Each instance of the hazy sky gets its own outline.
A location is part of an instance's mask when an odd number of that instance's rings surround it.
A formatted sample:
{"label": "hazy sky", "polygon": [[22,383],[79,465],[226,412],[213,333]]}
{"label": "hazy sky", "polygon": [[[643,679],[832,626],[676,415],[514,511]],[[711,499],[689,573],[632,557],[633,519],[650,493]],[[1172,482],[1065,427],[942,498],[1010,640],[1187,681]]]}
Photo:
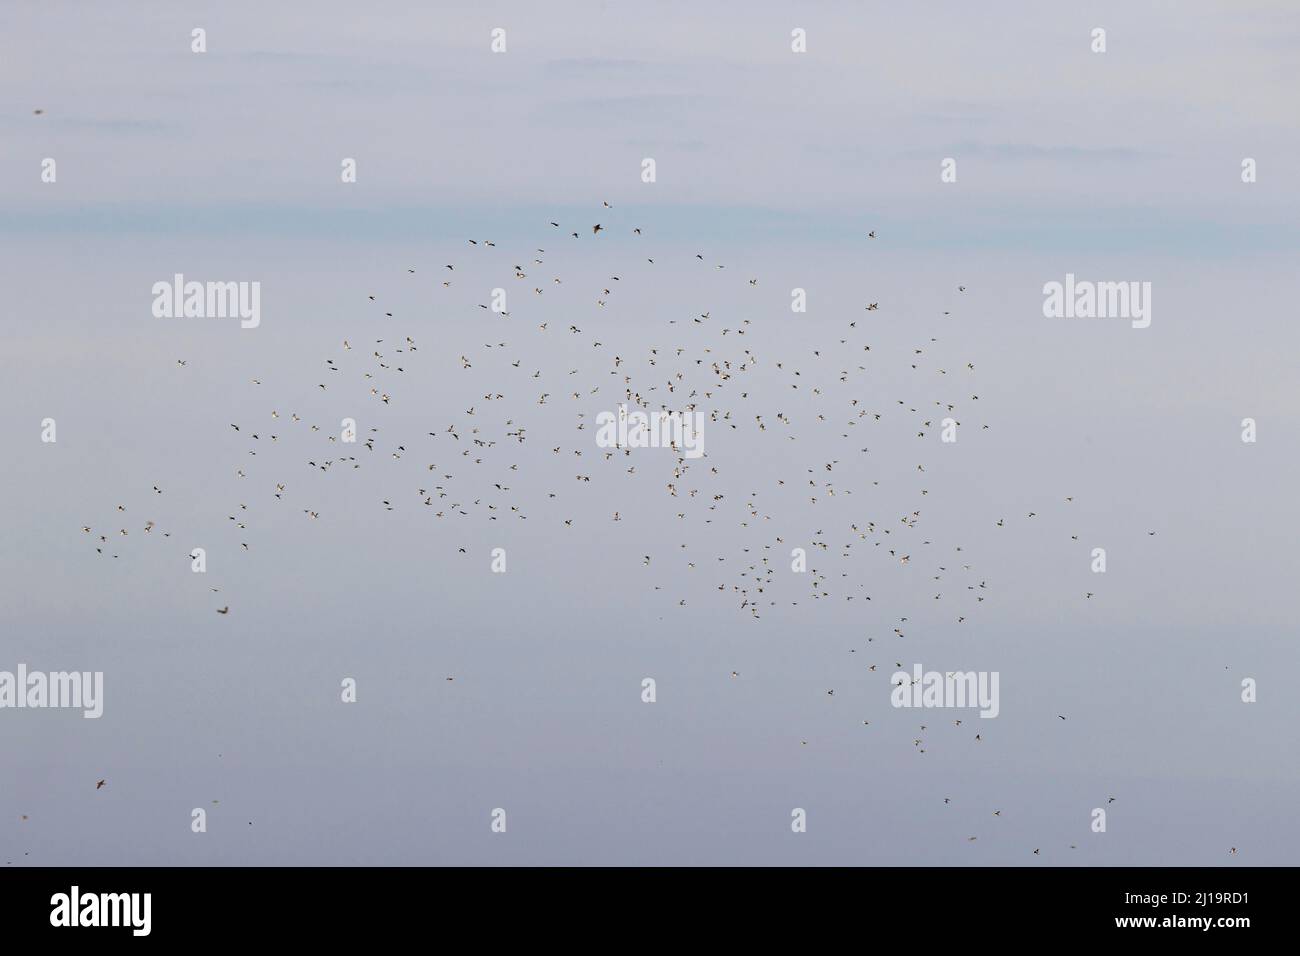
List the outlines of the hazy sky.
{"label": "hazy sky", "polygon": [[[330,3],[5,4],[0,10],[0,256],[6,299],[0,369],[8,515],[0,553],[0,669],[104,671],[104,713],[0,709],[0,858],[7,864],[1293,864],[1300,847],[1294,581],[1300,417],[1296,380],[1300,14],[1291,3],[885,4]],[[671,450],[604,457],[593,419],[618,405],[627,386],[652,401],[709,411],[704,456],[681,475]],[[892,708],[889,682],[896,666],[1000,673],[1000,714]],[[1044,318],[1042,287],[1065,277],[1152,283],[1152,321]],[[151,287],[173,277],[261,283],[261,321],[153,317]],[[329,443],[347,416],[376,447]],[[508,291],[509,317],[482,309],[496,287]],[[207,549],[208,573],[190,573],[190,548]],[[940,443],[940,419],[960,421],[958,442]],[[508,572],[491,573],[491,549],[506,549]],[[943,158],[957,159],[957,182],[939,181]],[[340,182],[342,159],[356,159],[357,183]],[[493,808],[505,808],[507,833],[489,831]],[[807,53],[791,52],[792,29],[807,30]],[[795,546],[814,571],[790,571]]]}

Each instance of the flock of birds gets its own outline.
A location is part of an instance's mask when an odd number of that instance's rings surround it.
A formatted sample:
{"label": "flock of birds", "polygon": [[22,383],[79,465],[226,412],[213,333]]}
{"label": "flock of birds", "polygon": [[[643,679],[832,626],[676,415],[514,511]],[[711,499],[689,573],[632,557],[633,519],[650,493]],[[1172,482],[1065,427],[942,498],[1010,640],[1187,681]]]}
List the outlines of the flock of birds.
{"label": "flock of birds", "polygon": [[[475,267],[498,269],[515,307],[501,311],[476,303],[492,341],[452,358],[419,342],[421,329],[378,293],[365,294],[361,330],[338,343],[296,393],[266,401],[262,418],[228,423],[241,455],[231,468],[236,489],[225,517],[244,553],[256,546],[256,522],[271,509],[294,509],[304,522],[329,521],[327,509],[300,491],[305,476],[373,470],[395,489],[372,502],[375,509],[422,514],[438,526],[473,528],[484,520],[548,522],[559,542],[586,523],[624,521],[621,511],[595,513],[585,504],[591,487],[626,482],[641,502],[648,484],[663,502],[662,527],[681,528],[679,546],[661,555],[636,548],[635,561],[662,572],[704,576],[715,599],[754,619],[779,603],[795,607],[803,601],[872,602],[864,561],[887,561],[926,582],[927,605],[948,606],[951,626],[963,625],[988,597],[990,584],[961,543],[941,541],[925,522],[930,489],[926,464],[938,452],[941,421],[976,417],[980,400],[970,356],[943,362],[939,337],[921,334],[902,354],[873,349],[872,325],[886,305],[865,301],[858,316],[847,316],[836,340],[797,354],[765,352],[754,318],[716,319],[717,305],[660,320],[681,344],[625,350],[616,344],[620,328],[600,321],[600,311],[637,297],[637,283],[653,283],[664,254],[643,248],[620,269],[596,279],[551,274],[544,245],[507,256],[492,239],[469,238],[464,246]],[[591,405],[618,406],[702,415],[713,452],[693,459],[683,453],[597,447]],[[456,411],[436,410],[421,431],[390,432],[384,421],[430,364],[434,374],[457,374],[466,396]],[[165,495],[154,483],[141,501],[118,505],[115,519],[81,529],[101,557],[119,559],[129,540],[172,538],[147,515]],[[785,473],[744,494],[730,494],[724,444],[774,445]],[[604,202],[599,222],[573,227],[552,219],[547,228],[556,242],[603,242],[617,228],[628,239],[616,251],[652,241]],[[528,321],[520,304],[585,281],[594,319]],[[875,642],[878,636],[906,637],[911,615],[903,613],[848,652],[881,658],[863,666],[906,665]],[[311,391],[310,405],[339,394],[338,414],[312,421],[293,408]],[[800,440],[818,430],[843,457],[800,458]],[[492,546],[467,531],[438,536],[465,558]],[[910,385],[905,394],[882,395],[874,377],[883,362]],[[455,290],[463,260],[435,264],[435,290]],[[353,441],[334,424],[360,401],[368,402]],[[562,367],[541,367],[532,357],[537,337],[549,338],[549,353],[566,356]],[[724,276],[738,271],[699,252],[688,265]],[[222,594],[210,612],[237,620],[238,596]],[[790,573],[794,547],[808,553],[806,574]],[[883,454],[877,441],[905,434],[909,443]],[[659,595],[663,610],[687,608],[687,597]],[[818,516],[799,533],[788,529],[791,514]],[[991,535],[1018,520],[989,514]],[[862,478],[860,462],[880,463],[880,478]],[[928,723],[912,739],[916,753],[926,753]],[[871,493],[887,483],[889,505],[872,505]],[[547,429],[568,431],[569,440],[538,442]],[[741,274],[735,286],[757,291],[760,277]],[[427,286],[426,266],[405,271]],[[732,536],[710,535],[710,527],[726,527]],[[1070,509],[1074,495],[1061,495],[1060,508]],[[879,241],[873,229],[862,234],[864,243]],[[750,479],[742,460],[731,471]],[[983,739],[966,725],[971,746]],[[180,546],[177,561],[192,557]]]}

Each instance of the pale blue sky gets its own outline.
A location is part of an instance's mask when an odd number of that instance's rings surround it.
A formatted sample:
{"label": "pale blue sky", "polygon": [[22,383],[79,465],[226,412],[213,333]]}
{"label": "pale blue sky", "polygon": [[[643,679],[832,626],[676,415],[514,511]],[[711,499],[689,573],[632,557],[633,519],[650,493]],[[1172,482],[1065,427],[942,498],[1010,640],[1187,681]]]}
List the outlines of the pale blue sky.
{"label": "pale blue sky", "polygon": [[[0,372],[8,513],[0,557],[0,666],[105,671],[105,716],[0,710],[0,858],[5,864],[484,863],[1290,864],[1300,843],[1294,671],[1297,402],[1295,376],[1299,14],[1287,3],[941,4],[321,4],[7,4],[0,12],[0,257],[7,295]],[[606,463],[578,418],[616,407],[626,374],[660,401],[677,370],[738,426],[705,431],[706,458],[677,482],[699,496],[668,498],[673,460],[654,451]],[[889,708],[894,663],[1001,672],[999,718]],[[1153,283],[1153,324],[1043,319],[1041,287],[1066,275]],[[173,276],[262,282],[262,325],[152,318],[150,287]],[[322,438],[343,414],[380,430],[373,461],[321,475],[305,462],[344,454]],[[382,407],[361,375],[366,354],[416,340]],[[778,569],[756,621],[728,589],[763,555]],[[437,520],[415,497],[442,473],[469,516]],[[951,401],[963,435],[954,448],[915,433]],[[827,577],[825,600],[785,568],[797,543]],[[708,363],[748,359],[759,360],[719,392]],[[80,527],[132,530],[102,557]],[[461,455],[473,426],[496,443],[475,467]],[[477,308],[500,285],[511,292],[510,320]],[[208,575],[191,575],[185,553],[200,543],[210,551]],[[849,427],[853,398],[884,419]],[[1110,806],[1108,833],[1089,833],[1089,811]],[[850,526],[874,520],[894,533],[858,539]],[[341,677],[359,680],[358,704],[338,702]],[[1087,570],[1093,546],[1109,549],[1106,576]],[[341,158],[358,159],[359,183],[339,183]],[[190,833],[191,808],[209,809],[209,833]],[[942,157],[958,158],[958,183],[938,182]],[[791,28],[808,29],[808,54],[789,53]],[[1239,702],[1242,678],[1260,680],[1259,703]],[[508,550],[508,574],[489,573],[488,551]],[[1108,53],[1088,52],[1092,27],[1108,29]],[[789,833],[794,806],[809,810],[808,834]],[[209,53],[188,52],[194,26],[207,28]],[[1259,420],[1258,444],[1238,440],[1244,416]],[[487,51],[495,26],[508,30],[508,54]],[[659,182],[639,182],[642,157],[657,158]],[[506,836],[487,830],[496,806],[510,814]],[[58,444],[39,443],[44,417],[58,419]],[[790,313],[793,287],[808,289],[809,312]],[[1239,181],[1244,156],[1258,159],[1259,182]],[[914,554],[906,568],[885,554],[897,540]],[[644,676],[658,680],[658,703],[640,703]],[[58,160],[58,183],[40,182],[42,158]]]}

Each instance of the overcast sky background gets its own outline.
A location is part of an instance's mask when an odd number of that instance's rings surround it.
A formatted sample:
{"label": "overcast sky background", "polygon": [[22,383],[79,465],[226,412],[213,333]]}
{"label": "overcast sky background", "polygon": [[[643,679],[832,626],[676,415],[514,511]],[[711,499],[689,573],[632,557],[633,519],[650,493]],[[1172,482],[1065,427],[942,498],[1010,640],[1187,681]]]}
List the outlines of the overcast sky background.
{"label": "overcast sky background", "polygon": [[[1290,3],[886,4],[348,4],[331,1],[286,7],[250,3],[6,4],[0,11],[0,253],[6,298],[0,365],[8,513],[0,550],[0,669],[104,670],[105,714],[0,710],[0,860],[20,864],[1295,864],[1300,846],[1294,583],[1300,405],[1296,382],[1300,14]],[[704,457],[678,482],[698,499],[669,498],[673,455],[648,448],[609,462],[576,422],[618,405],[613,355],[640,386],[712,386],[708,361],[745,362],[748,348],[759,361],[701,407],[732,411],[737,428],[707,426]],[[1001,716],[890,707],[894,663],[1001,673]],[[178,271],[193,279],[261,281],[262,326],[242,331],[235,320],[153,318],[151,286]],[[1152,282],[1153,324],[1042,317],[1042,285],[1065,277]],[[417,342],[381,406],[360,376],[371,347],[387,351],[408,335]],[[919,439],[910,408],[959,401],[960,441]],[[761,555],[778,569],[757,621],[729,589]],[[436,519],[414,494],[445,470],[470,516]],[[374,453],[323,443],[345,414],[379,430]],[[871,519],[907,544],[907,567],[850,530]],[[793,545],[829,578],[825,600],[788,567]],[[131,530],[101,557],[80,527]],[[496,444],[473,466],[461,454],[474,424]],[[319,472],[305,462],[364,454],[362,470]],[[477,308],[500,285],[511,294],[509,319]],[[854,397],[884,420],[845,430]],[[209,573],[190,574],[187,552],[207,547]],[[341,158],[357,158],[358,183],[339,183]],[[508,573],[489,573],[491,548],[507,549]],[[1089,572],[1091,548],[1107,548],[1107,574]],[[939,162],[957,158],[958,183],[940,184]],[[489,52],[491,28],[507,29],[508,53]],[[808,833],[790,833],[791,808],[807,809]],[[358,703],[339,702],[342,678],[358,680]],[[1095,806],[1109,809],[1105,835],[1088,830]],[[808,313],[790,312],[793,287],[808,289]],[[1258,183],[1241,183],[1242,157],[1258,160]],[[189,52],[192,28],[206,28],[208,53]],[[807,29],[808,53],[790,53],[792,28]],[[506,808],[508,833],[489,832],[492,808]],[[44,417],[58,420],[58,443],[39,442]],[[208,833],[190,832],[193,807],[208,810]],[[658,703],[641,703],[641,678],[657,680]],[[658,182],[639,181],[644,156],[657,159]],[[40,182],[43,158],[57,159],[58,183]],[[1246,416],[1259,421],[1257,444],[1239,440]],[[1259,681],[1258,703],[1240,702],[1245,677]],[[1096,26],[1107,29],[1107,53],[1089,51]],[[836,486],[809,503],[808,479]]]}

